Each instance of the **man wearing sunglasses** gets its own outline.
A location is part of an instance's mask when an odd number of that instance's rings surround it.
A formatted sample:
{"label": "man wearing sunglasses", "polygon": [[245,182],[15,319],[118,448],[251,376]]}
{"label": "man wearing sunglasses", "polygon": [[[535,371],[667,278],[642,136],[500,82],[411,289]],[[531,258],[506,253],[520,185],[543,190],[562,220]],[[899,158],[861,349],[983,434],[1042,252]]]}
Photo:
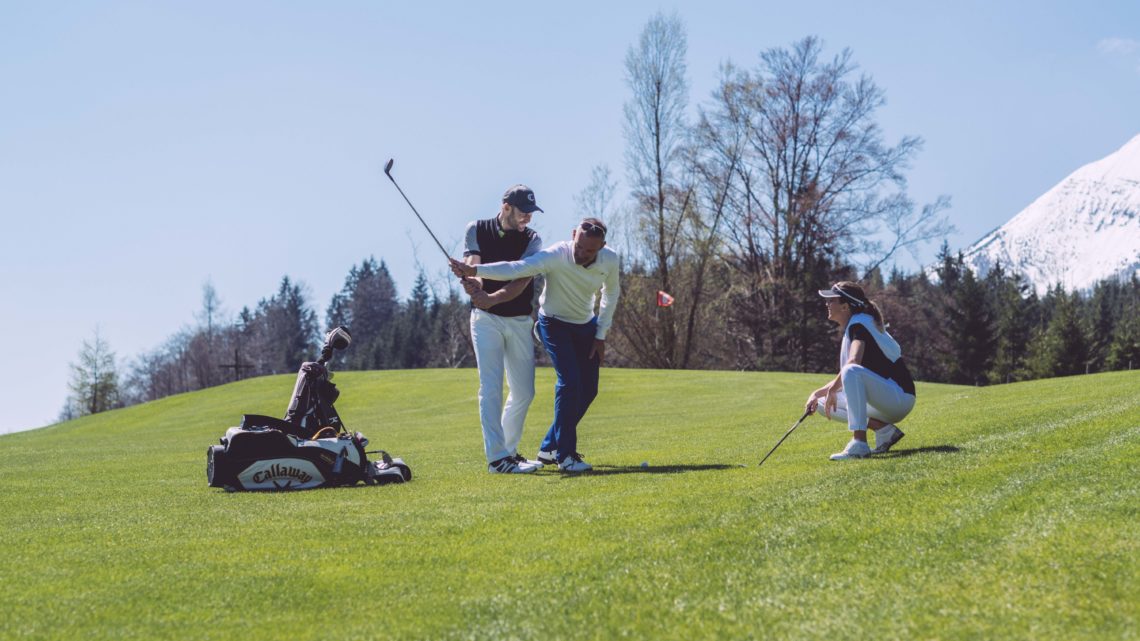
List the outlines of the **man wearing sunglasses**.
{"label": "man wearing sunglasses", "polygon": [[501,281],[512,281],[545,274],[545,285],[541,294],[537,329],[546,350],[550,356],[557,375],[553,422],[540,447],[537,459],[543,463],[557,463],[560,470],[567,472],[583,472],[592,469],[577,451],[577,427],[598,392],[599,371],[604,359],[606,334],[611,327],[620,292],[620,260],[617,253],[606,246],[606,225],[596,218],[586,218],[572,231],[571,240],[557,243],[521,260],[471,265],[452,259],[451,270],[460,277],[479,277]]}
{"label": "man wearing sunglasses", "polygon": [[[466,278],[462,284],[471,298],[470,328],[479,374],[479,412],[489,473],[507,474],[532,473],[543,466],[536,461],[530,461],[517,453],[527,412],[534,396],[535,359],[531,333],[531,317],[534,286],[531,278],[524,277],[507,282]],[[496,217],[470,222],[466,229],[464,259],[467,265],[525,258],[539,251],[542,245],[538,234],[527,226],[538,207],[532,190],[522,184],[511,187],[504,193],[500,210]],[[505,374],[509,390],[505,405],[503,401],[503,382]]]}

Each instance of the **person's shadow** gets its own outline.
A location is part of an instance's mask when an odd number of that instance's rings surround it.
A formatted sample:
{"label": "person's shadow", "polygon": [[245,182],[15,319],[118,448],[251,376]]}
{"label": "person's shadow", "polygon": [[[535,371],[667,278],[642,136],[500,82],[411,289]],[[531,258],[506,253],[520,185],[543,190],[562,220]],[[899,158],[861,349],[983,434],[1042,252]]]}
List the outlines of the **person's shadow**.
{"label": "person's shadow", "polygon": [[653,465],[645,466],[635,465],[629,466],[595,465],[593,470],[576,474],[563,474],[561,478],[576,478],[590,476],[599,476],[621,474],[675,474],[688,472],[711,471],[743,468],[743,465],[716,464],[698,464],[694,465]]}
{"label": "person's shadow", "polygon": [[700,465],[595,465],[593,470],[577,474],[563,474],[563,478],[590,477],[603,477],[612,474],[677,474],[685,472],[705,472],[719,470],[731,470],[743,468],[743,465],[729,465],[722,463],[711,463]]}
{"label": "person's shadow", "polygon": [[874,455],[872,458],[882,459],[897,458],[929,453],[946,454],[956,453],[962,450],[958,447],[951,445],[938,445],[936,446],[930,446],[908,449],[893,449],[886,453]]}
{"label": "person's shadow", "polygon": [[[604,465],[596,465],[593,470],[581,473],[571,474],[560,474],[563,479],[622,474],[675,474],[691,472],[712,471],[718,471],[747,468],[745,464],[719,464],[667,465],[646,466],[634,465],[626,466]],[[874,455],[871,459],[887,459],[907,457],[919,454],[950,454],[960,452],[960,448],[956,446],[947,444],[906,449],[893,449],[887,453]]]}

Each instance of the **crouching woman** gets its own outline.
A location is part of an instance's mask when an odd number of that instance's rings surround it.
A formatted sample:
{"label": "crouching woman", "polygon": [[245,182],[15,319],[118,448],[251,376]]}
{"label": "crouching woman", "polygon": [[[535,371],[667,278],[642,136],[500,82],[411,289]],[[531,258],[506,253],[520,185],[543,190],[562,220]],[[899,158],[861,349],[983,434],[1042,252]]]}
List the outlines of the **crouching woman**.
{"label": "crouching woman", "polygon": [[[831,455],[831,460],[843,460],[885,453],[905,435],[897,426],[912,410],[916,401],[914,381],[903,360],[900,346],[886,331],[880,309],[856,283],[844,281],[818,293],[825,301],[829,320],[843,328],[838,375],[828,384],[811,393],[804,408],[809,413],[819,410],[827,418],[846,423],[853,437],[842,452]],[[872,450],[867,442],[867,429],[874,431],[876,447]]]}

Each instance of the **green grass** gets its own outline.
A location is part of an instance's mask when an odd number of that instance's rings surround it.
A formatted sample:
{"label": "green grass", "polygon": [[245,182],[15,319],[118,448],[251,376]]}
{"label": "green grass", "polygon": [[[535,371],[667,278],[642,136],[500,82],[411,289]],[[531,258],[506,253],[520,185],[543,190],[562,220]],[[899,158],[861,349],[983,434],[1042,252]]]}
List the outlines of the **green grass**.
{"label": "green grass", "polygon": [[[799,416],[804,398],[825,378],[811,375],[617,370],[603,371],[603,391],[580,429],[580,448],[598,471],[587,475],[494,476],[485,473],[472,370],[341,373],[339,411],[347,423],[413,466],[411,484],[284,493],[228,493],[205,486],[205,449],[244,413],[282,414],[293,383],[291,375],[257,379],[0,438],[0,639],[789,639],[1136,639],[1140,606],[1140,373],[1116,373],[983,388],[919,385],[919,405],[903,427],[908,436],[885,458],[837,463],[826,459],[847,440],[843,426],[811,418],[759,469],[755,464]],[[533,456],[551,414],[552,372],[541,369],[522,450]]]}

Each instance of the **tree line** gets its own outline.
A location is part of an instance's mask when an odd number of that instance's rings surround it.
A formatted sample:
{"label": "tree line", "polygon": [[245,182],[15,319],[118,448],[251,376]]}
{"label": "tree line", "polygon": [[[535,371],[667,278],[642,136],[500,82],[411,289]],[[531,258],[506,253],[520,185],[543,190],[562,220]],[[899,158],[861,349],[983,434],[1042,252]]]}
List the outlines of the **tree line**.
{"label": "tree line", "polygon": [[[981,385],[1140,366],[1140,285],[1136,280],[1103,282],[1087,292],[1066,292],[1058,286],[1039,297],[1021,277],[998,267],[980,278],[944,245],[931,272],[882,274],[899,256],[950,234],[947,196],[919,206],[906,194],[906,171],[923,144],[910,135],[888,144],[875,115],[885,103],[885,92],[857,66],[849,49],[826,58],[822,41],[813,37],[763,51],[752,69],[723,64],[716,89],[692,113],[689,109],[686,36],[680,18],[659,13],[650,19],[624,60],[629,95],[624,107],[627,197],[619,200],[617,182],[608,166],[599,165],[575,200],[580,214],[611,221],[608,242],[623,255],[622,294],[607,352],[607,364],[630,367],[834,372],[837,339],[815,291],[839,280],[860,280],[881,306],[917,380]],[[329,302],[322,327],[302,286],[284,277],[277,292],[229,320],[221,319],[216,292],[207,284],[197,322],[133,361],[121,377],[109,348],[99,335],[81,350],[62,419],[254,376],[292,372],[315,353],[320,332],[339,323],[351,327],[353,348],[335,357],[337,370],[474,366],[466,297],[450,286],[438,296],[421,272],[408,299],[401,301],[385,264],[370,257],[350,270],[343,288]],[[658,307],[657,291],[670,293],[675,304]]]}
{"label": "tree line", "polygon": [[68,398],[60,414],[60,421],[257,376],[297,372],[302,363],[316,358],[324,331],[339,324],[349,327],[354,338],[350,349],[333,356],[332,368],[361,370],[473,366],[474,357],[468,333],[468,303],[454,288],[438,296],[421,271],[407,300],[399,300],[396,285],[386,265],[370,257],[351,267],[342,289],[332,297],[321,324],[305,287],[285,276],[274,294],[240,310],[234,318],[227,318],[221,310],[221,302],[211,282],[203,286],[202,306],[193,323],[170,336],[163,344],[134,358],[124,367],[119,366],[110,347],[97,330],[92,341],[84,341],[77,363],[73,363]]}
{"label": "tree line", "polygon": [[[401,301],[386,266],[370,258],[351,268],[343,289],[332,297],[322,327],[302,286],[284,277],[276,293],[227,321],[220,315],[220,302],[212,285],[204,285],[202,308],[194,324],[170,336],[161,346],[137,356],[123,369],[97,329],[91,342],[85,341],[71,372],[70,394],[59,418],[63,420],[256,376],[294,372],[317,352],[323,328],[344,324],[353,329],[353,348],[336,354],[331,365],[338,370],[398,369],[475,366],[469,337],[467,301],[451,288],[443,299],[434,293],[421,272],[408,299]],[[890,332],[904,345],[910,370],[921,381],[983,385],[1140,367],[1140,279],[1102,281],[1086,292],[1068,292],[1057,285],[1040,297],[1022,277],[998,266],[980,278],[944,245],[935,268],[910,275],[894,269],[885,278],[877,268],[861,279],[871,297],[881,305]],[[774,370],[740,352],[728,326],[730,315],[712,313],[698,331],[709,338],[689,364],[694,369]],[[816,296],[812,339],[822,346],[818,358],[796,371],[833,372],[836,337]],[[609,357],[616,367],[658,367],[660,361],[639,359],[624,330],[617,324]],[[625,280],[640,276],[627,271]]]}

